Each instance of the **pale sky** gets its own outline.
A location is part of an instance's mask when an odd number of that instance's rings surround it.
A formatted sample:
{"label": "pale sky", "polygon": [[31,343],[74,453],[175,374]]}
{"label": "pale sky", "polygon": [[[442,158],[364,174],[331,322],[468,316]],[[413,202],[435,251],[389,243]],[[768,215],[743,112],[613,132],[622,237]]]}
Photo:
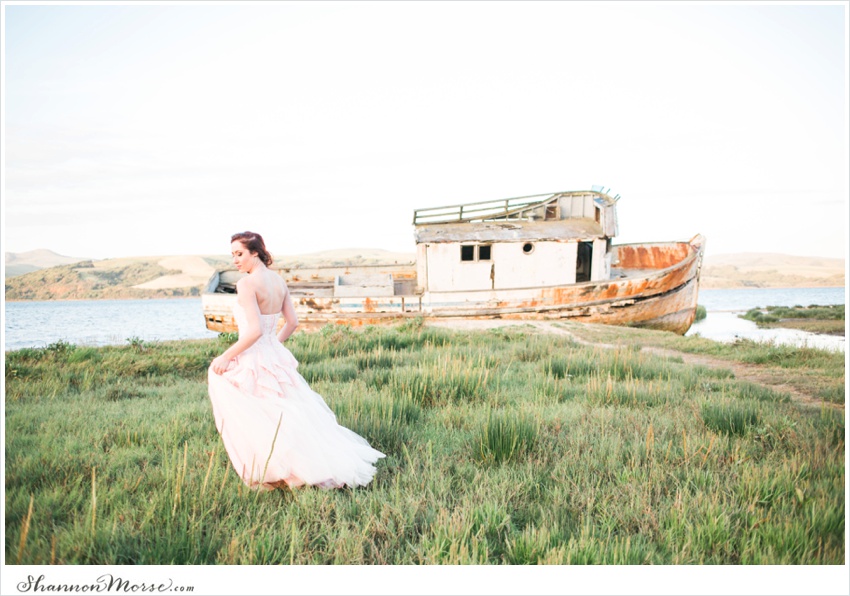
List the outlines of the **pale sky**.
{"label": "pale sky", "polygon": [[580,2],[475,2],[301,2],[242,4],[3,5],[4,60],[3,245],[10,253],[47,248],[65,255],[96,258],[168,254],[228,254],[230,234],[247,229],[263,233],[272,252],[283,255],[337,248],[366,247],[413,252],[413,209],[601,186],[619,195],[620,242],[684,240],[704,233],[709,253],[758,252],[844,257],[848,224],[848,118],[845,2],[795,5]]}

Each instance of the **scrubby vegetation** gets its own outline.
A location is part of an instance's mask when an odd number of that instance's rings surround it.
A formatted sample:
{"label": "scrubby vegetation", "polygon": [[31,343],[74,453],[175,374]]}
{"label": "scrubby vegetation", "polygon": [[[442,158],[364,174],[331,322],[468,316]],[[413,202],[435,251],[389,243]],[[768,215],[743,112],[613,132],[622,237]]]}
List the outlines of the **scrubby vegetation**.
{"label": "scrubby vegetation", "polygon": [[807,307],[798,305],[793,307],[769,306],[765,308],[753,308],[740,317],[753,321],[760,327],[779,327],[799,329],[817,333],[827,333],[839,335],[845,335],[845,305],[811,305]]}
{"label": "scrubby vegetation", "polygon": [[165,269],[153,261],[139,262],[108,268],[98,268],[89,260],[68,265],[58,266],[40,270],[7,279],[5,283],[5,299],[10,300],[106,299],[128,299],[200,296],[200,288],[193,287],[181,288],[143,289],[132,287],[166,275],[182,273],[181,271]]}

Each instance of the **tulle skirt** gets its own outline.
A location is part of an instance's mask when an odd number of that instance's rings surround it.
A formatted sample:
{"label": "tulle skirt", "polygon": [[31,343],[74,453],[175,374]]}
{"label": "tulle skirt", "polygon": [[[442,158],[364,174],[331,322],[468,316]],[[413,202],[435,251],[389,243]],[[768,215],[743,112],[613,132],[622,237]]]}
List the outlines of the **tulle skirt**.
{"label": "tulle skirt", "polygon": [[271,488],[285,484],[289,486],[313,485],[325,488],[353,487],[367,485],[377,472],[374,463],[385,455],[371,447],[364,438],[337,423],[336,417],[320,395],[313,391],[297,371],[298,363],[289,351],[273,337],[265,336],[232,361],[227,371],[219,376],[210,369],[208,374],[209,392],[216,424],[233,467],[247,485],[253,488]]}

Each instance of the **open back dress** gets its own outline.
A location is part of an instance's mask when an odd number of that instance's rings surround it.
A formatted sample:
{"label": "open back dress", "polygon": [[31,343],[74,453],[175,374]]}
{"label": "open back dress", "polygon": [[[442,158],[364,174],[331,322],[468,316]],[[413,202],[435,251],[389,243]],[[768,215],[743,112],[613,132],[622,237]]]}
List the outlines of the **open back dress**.
{"label": "open back dress", "polygon": [[[334,414],[319,394],[313,391],[297,370],[298,362],[289,350],[277,339],[276,332],[279,313],[259,315],[262,334],[259,340],[232,360],[223,374],[208,372],[209,392],[216,425],[235,470],[246,484],[253,488],[271,488],[285,484],[290,486],[313,485],[325,488],[355,487],[369,484],[376,472],[375,462],[385,455],[370,446],[366,440],[351,430],[339,425]],[[247,325],[247,318],[243,307],[237,304],[234,308],[234,315],[241,334]]]}

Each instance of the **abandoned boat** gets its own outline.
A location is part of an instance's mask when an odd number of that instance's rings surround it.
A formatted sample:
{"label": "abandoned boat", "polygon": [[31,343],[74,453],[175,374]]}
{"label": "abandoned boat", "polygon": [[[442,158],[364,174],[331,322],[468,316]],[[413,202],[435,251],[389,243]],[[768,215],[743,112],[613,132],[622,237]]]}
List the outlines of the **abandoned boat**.
{"label": "abandoned boat", "polygon": [[[415,210],[413,222],[416,246],[416,263],[368,266],[292,268],[277,263],[273,265],[289,286],[300,321],[309,327],[328,323],[373,324],[407,318],[441,319],[446,317],[555,319],[643,327],[685,334],[695,318],[700,271],[706,239],[699,233],[689,241],[612,245],[618,230],[616,207],[619,197],[595,188],[589,191],[574,191]],[[215,271],[201,299],[207,328],[220,332],[237,330],[231,309],[236,302],[235,285],[243,274],[232,268]]]}

